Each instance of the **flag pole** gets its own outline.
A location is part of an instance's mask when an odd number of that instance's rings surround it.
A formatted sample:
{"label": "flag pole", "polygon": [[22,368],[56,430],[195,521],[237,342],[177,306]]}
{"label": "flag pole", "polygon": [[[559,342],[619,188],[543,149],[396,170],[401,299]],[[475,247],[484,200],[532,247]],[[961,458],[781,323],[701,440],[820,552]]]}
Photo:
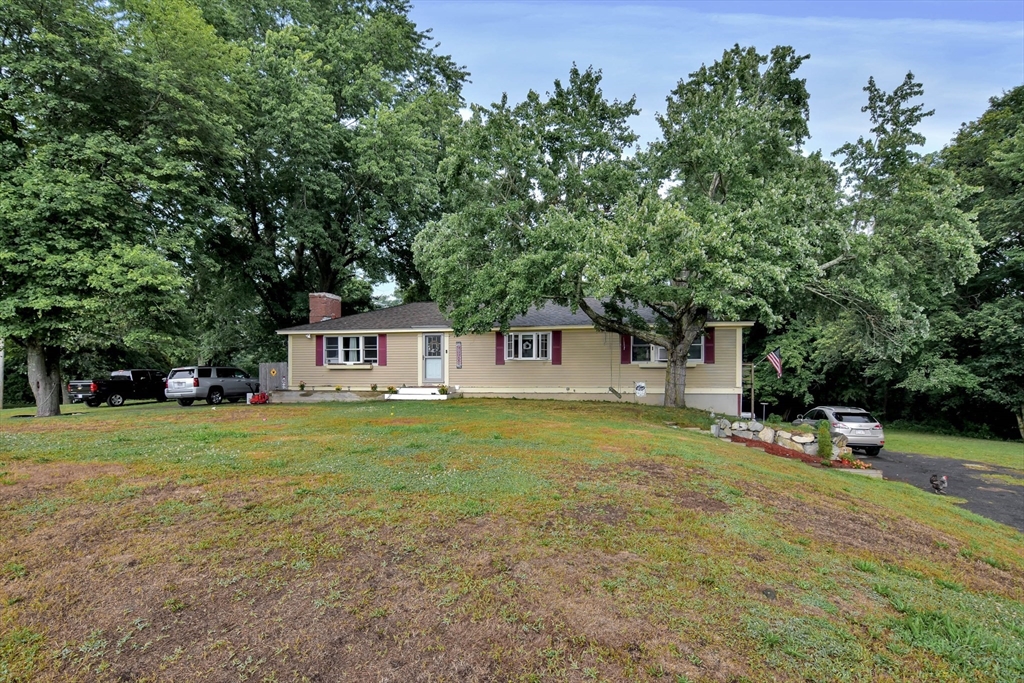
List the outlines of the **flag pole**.
{"label": "flag pole", "polygon": [[751,368],[751,395],[750,393],[751,407],[751,419],[756,419],[754,406],[755,404],[755,371],[756,365],[760,363],[762,359],[752,363]]}
{"label": "flag pole", "polygon": [[756,419],[754,418],[755,380],[755,371],[756,363],[753,363],[751,367],[751,419]]}

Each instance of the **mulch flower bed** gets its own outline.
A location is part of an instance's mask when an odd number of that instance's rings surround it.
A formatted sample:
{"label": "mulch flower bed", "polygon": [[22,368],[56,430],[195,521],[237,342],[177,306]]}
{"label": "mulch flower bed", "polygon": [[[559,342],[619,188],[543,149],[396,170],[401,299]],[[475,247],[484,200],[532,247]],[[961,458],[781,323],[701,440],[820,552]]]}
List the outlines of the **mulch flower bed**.
{"label": "mulch flower bed", "polygon": [[[799,460],[811,465],[822,467],[821,457],[809,455],[800,451],[789,449],[773,443],[767,443],[759,440],[749,439],[732,435],[728,437],[731,441],[744,444],[748,447],[761,449],[770,454],[791,459]],[[836,469],[864,469],[871,466],[861,467],[850,467],[842,463],[842,461],[832,461],[832,467]]]}
{"label": "mulch flower bed", "polygon": [[748,439],[732,435],[728,437],[731,441],[744,444],[748,447],[761,449],[770,454],[782,457],[799,460],[809,464],[820,465],[820,458],[816,456],[812,456],[802,452],[786,448],[777,444],[764,442],[759,440]]}

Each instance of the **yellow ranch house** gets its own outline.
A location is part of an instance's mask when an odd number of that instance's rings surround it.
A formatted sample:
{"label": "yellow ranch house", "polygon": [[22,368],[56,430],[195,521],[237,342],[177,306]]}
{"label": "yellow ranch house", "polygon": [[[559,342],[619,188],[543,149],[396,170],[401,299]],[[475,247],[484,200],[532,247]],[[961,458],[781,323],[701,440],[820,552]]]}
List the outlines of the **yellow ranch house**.
{"label": "yellow ranch house", "polygon": [[[509,329],[504,333],[496,327],[491,333],[457,336],[435,302],[413,303],[342,317],[340,298],[332,294],[314,293],[310,295],[310,323],[277,331],[288,338],[288,389],[369,391],[373,388],[447,386],[467,396],[629,401],[659,404],[663,402],[666,362],[665,350],[617,333],[597,331],[585,313],[549,304],[510,321]],[[742,390],[742,331],[753,323],[714,321],[707,323],[706,335],[690,348],[686,387],[686,405],[726,414],[739,415]],[[601,312],[600,302],[593,300],[590,304]]]}

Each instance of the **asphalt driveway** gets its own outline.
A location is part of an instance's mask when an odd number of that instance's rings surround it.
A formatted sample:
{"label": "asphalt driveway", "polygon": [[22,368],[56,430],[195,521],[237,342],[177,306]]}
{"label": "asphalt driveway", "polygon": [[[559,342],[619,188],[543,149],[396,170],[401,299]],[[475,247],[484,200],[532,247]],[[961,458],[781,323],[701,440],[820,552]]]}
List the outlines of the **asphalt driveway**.
{"label": "asphalt driveway", "polygon": [[[873,468],[881,470],[885,479],[904,482],[931,492],[930,477],[934,474],[948,476],[947,494],[968,500],[963,507],[980,515],[1015,528],[1024,532],[1024,473],[994,465],[969,461],[882,450],[878,457],[857,456],[872,464]],[[991,475],[1009,475],[1021,482],[1018,486],[995,478]]]}

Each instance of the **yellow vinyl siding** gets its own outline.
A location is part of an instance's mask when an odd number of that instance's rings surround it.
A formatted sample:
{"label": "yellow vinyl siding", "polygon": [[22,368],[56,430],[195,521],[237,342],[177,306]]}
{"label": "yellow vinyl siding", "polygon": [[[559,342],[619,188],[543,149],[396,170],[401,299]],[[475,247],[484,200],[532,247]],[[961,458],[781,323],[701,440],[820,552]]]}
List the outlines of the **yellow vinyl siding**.
{"label": "yellow vinyl siding", "polygon": [[417,333],[387,333],[387,366],[352,367],[338,366],[316,366],[316,338],[313,334],[308,339],[303,335],[289,334],[290,366],[289,387],[296,390],[300,381],[304,381],[307,389],[328,389],[338,386],[355,390],[367,390],[375,383],[380,391],[390,386],[418,386],[417,371]]}
{"label": "yellow vinyl siding", "polygon": [[[481,389],[490,387],[527,388],[560,387],[564,391],[566,387],[608,387],[612,362],[618,364],[618,336],[590,330],[565,330],[562,334],[562,365],[553,365],[550,360],[506,360],[505,365],[495,365],[495,335],[473,335],[451,339],[451,351],[448,356],[450,383],[465,388]],[[463,369],[456,369],[455,345],[459,341],[462,345]]]}
{"label": "yellow vinyl siding", "polygon": [[[495,365],[495,333],[457,337],[451,332],[445,333],[446,382],[471,394],[492,391],[496,393],[589,393],[606,394],[611,386],[621,393],[633,393],[636,381],[646,382],[648,394],[664,394],[665,365],[650,367],[620,363],[620,339],[618,333],[605,333],[590,329],[567,329],[562,331],[562,365],[553,365],[550,360],[506,360],[504,365]],[[315,335],[307,339],[304,334],[289,334],[290,387],[297,388],[299,381],[305,381],[307,389],[328,389],[338,386],[364,391],[374,383],[382,390],[389,386],[418,386],[422,384],[422,331],[387,333],[387,366],[357,369],[315,365]],[[724,394],[741,392],[737,374],[739,327],[716,326],[716,358],[714,364],[694,364],[687,369],[687,394]],[[462,345],[462,369],[457,368],[456,342]]]}
{"label": "yellow vinyl siding", "polygon": [[[563,330],[562,335],[562,365],[553,365],[550,360],[534,361],[507,359],[504,365],[495,364],[495,334],[449,338],[449,382],[466,390],[505,389],[544,389],[557,392],[603,390],[612,387],[621,392],[633,392],[634,382],[646,382],[648,393],[664,393],[665,366],[641,367],[637,364],[620,364],[620,335],[592,330]],[[740,392],[736,374],[737,338],[735,328],[719,327],[716,331],[716,356],[714,364],[697,364],[687,369],[687,393],[703,393],[708,390]],[[462,342],[463,368],[456,368],[455,342]]]}

